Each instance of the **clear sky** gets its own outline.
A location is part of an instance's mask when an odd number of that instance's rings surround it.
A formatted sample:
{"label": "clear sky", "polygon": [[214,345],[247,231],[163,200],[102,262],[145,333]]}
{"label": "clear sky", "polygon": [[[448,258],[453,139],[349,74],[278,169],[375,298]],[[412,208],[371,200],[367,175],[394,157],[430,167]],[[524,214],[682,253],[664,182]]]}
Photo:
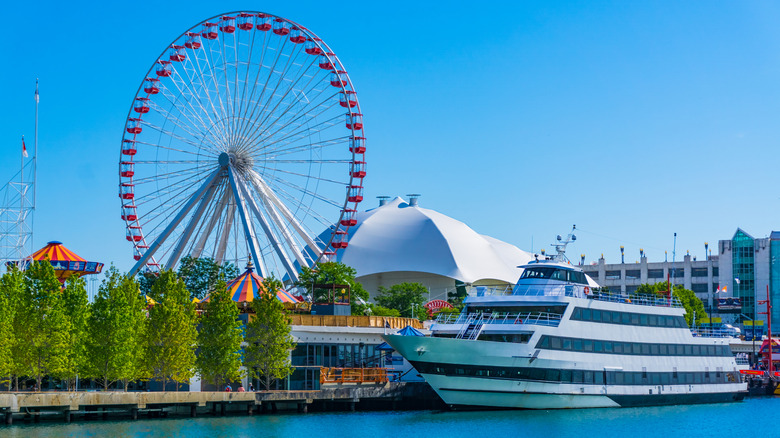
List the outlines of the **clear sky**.
{"label": "clear sky", "polygon": [[365,209],[376,205],[375,196],[422,193],[421,205],[461,220],[479,232],[536,252],[576,224],[581,230],[569,253],[573,260],[585,252],[588,264],[604,253],[609,263],[620,261],[619,245],[626,246],[627,262],[637,261],[642,246],[652,261],[662,260],[664,251],[672,251],[673,233],[678,232],[677,259],[687,250],[702,259],[706,240],[717,253],[717,240],[730,238],[739,226],[757,238],[779,229],[780,197],[775,166],[780,130],[780,3],[749,1],[681,2],[677,1],[471,2],[333,2],[311,1],[221,2],[191,0],[176,2],[10,2],[4,7],[1,82],[4,86],[0,111],[0,179],[5,180],[18,169],[21,134],[32,144],[35,78],[41,78],[38,197],[34,248],[57,239],[87,259],[111,263],[126,271],[133,263],[117,196],[119,144],[131,101],[148,68],[171,41],[191,26],[211,16],[242,9],[267,11],[303,24],[325,39],[344,63],[358,91],[365,118],[368,147]]}

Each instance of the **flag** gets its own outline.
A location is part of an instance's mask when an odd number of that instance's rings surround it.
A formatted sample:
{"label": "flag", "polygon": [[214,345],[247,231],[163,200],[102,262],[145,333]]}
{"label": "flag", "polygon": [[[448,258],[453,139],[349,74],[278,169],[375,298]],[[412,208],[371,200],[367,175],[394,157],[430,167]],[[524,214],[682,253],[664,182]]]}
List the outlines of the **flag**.
{"label": "flag", "polygon": [[24,139],[24,137],[22,137],[22,144],[23,148],[22,153],[24,158],[28,157],[28,155]]}

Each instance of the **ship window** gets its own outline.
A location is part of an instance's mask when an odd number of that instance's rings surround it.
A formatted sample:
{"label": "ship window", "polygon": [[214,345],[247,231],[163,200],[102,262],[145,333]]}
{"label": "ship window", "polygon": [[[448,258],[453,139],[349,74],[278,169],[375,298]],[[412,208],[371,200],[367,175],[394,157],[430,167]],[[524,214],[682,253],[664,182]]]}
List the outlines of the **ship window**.
{"label": "ship window", "polygon": [[546,336],[542,336],[538,345],[537,348],[549,348],[550,346],[550,339],[549,337],[545,335]]}
{"label": "ship window", "polygon": [[684,355],[687,356],[691,356],[692,354],[692,346],[690,345],[685,345],[684,348]]}
{"label": "ship window", "polygon": [[561,341],[563,341],[563,350],[567,350],[567,351],[571,350],[572,346],[572,344],[571,339],[565,338]]}
{"label": "ship window", "polygon": [[585,321],[590,321],[592,317],[591,310],[589,309],[581,309],[581,315],[580,319],[581,319]]}
{"label": "ship window", "polygon": [[603,385],[604,383],[604,372],[594,372],[594,383],[598,385]]}
{"label": "ship window", "polygon": [[651,378],[650,380],[652,385],[657,385],[661,384],[661,379],[660,374],[662,373],[653,373],[651,374]]}
{"label": "ship window", "polygon": [[593,342],[593,351],[596,352],[600,352],[604,351],[604,344],[602,341],[596,340],[594,341]]}
{"label": "ship window", "polygon": [[602,316],[602,312],[599,310],[594,310],[596,309],[592,310],[592,320],[595,322],[601,322]]}
{"label": "ship window", "polygon": [[615,352],[614,351],[614,346],[613,342],[607,341],[605,341],[604,344],[604,352],[609,353]]}
{"label": "ship window", "polygon": [[668,351],[668,346],[665,344],[660,344],[659,347],[659,355],[665,356],[669,354]]}
{"label": "ship window", "polygon": [[692,348],[692,355],[695,356],[700,356],[701,354],[701,347],[698,345],[693,345]]}
{"label": "ship window", "polygon": [[659,345],[657,344],[651,344],[650,347],[650,354],[655,356],[659,355]]}
{"label": "ship window", "polygon": [[710,356],[714,356],[716,354],[715,347],[716,346],[709,345],[711,346],[706,346],[706,355]]}
{"label": "ship window", "polygon": [[631,374],[633,374],[633,383],[636,385],[640,385],[644,383],[643,374],[644,373],[636,372]]}
{"label": "ship window", "polygon": [[588,352],[594,351],[593,350],[593,341],[588,339],[584,340],[583,341],[582,346],[582,350]]}
{"label": "ship window", "polygon": [[703,381],[703,374],[701,373],[693,373],[694,381],[694,383],[699,384],[701,384]]}
{"label": "ship window", "polygon": [[658,316],[656,315],[648,315],[648,322],[650,326],[658,326]]}
{"label": "ship window", "polygon": [[604,323],[612,323],[612,312],[607,311],[603,311],[602,314],[602,319]]}
{"label": "ship window", "polygon": [[543,369],[538,368],[534,368],[530,370],[529,377],[532,380],[545,380],[545,370]]}
{"label": "ship window", "polygon": [[583,343],[581,339],[574,339],[573,342],[573,350],[576,351],[582,351],[583,349]]}
{"label": "ship window", "polygon": [[619,342],[615,342],[614,341],[613,346],[614,353],[618,354],[622,354],[623,352],[623,343]]}
{"label": "ship window", "polygon": [[572,380],[572,374],[571,370],[567,369],[562,369],[561,371],[560,369],[561,376],[560,381],[566,383],[570,383]]}
{"label": "ship window", "polygon": [[620,372],[616,372],[618,373],[615,373],[615,384],[622,384],[626,383],[624,373]]}
{"label": "ship window", "polygon": [[649,355],[650,353],[650,344],[648,344],[644,343],[646,344],[641,344],[641,354],[644,355]]}
{"label": "ship window", "polygon": [[551,338],[551,345],[553,349],[561,349],[562,347],[562,339],[560,338],[555,337]]}
{"label": "ship window", "polygon": [[548,369],[546,372],[546,380],[551,381],[560,381],[560,370],[554,369]]}
{"label": "ship window", "polygon": [[532,268],[526,268],[520,278],[548,279],[549,279],[556,270],[555,268],[545,267],[534,267]]}
{"label": "ship window", "polygon": [[642,354],[642,344],[637,343],[633,343],[632,347],[633,351],[633,354],[636,355]]}
{"label": "ship window", "polygon": [[572,313],[571,319],[576,320],[583,320],[582,313],[583,309],[581,308],[575,308]]}
{"label": "ship window", "polygon": [[550,279],[564,281],[568,281],[567,271],[563,270],[555,270],[550,277]]}
{"label": "ship window", "polygon": [[669,373],[661,373],[660,376],[660,382],[662,385],[666,385],[670,384],[671,377]]}
{"label": "ship window", "polygon": [[641,316],[640,314],[640,319],[639,324],[643,326],[647,326],[648,324],[648,315],[644,314],[642,314]]}
{"label": "ship window", "polygon": [[631,316],[631,324],[634,325],[639,325],[640,323],[640,319],[638,314],[634,313],[632,313]]}
{"label": "ship window", "polygon": [[594,382],[594,372],[592,371],[584,371],[583,376],[583,383],[589,384],[593,384]]}

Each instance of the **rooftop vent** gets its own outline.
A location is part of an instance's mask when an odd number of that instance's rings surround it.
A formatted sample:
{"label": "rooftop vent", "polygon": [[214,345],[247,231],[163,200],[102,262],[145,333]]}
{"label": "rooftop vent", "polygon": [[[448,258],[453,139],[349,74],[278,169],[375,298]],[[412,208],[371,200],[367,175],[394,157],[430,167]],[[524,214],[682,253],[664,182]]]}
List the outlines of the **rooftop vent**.
{"label": "rooftop vent", "polygon": [[390,197],[388,196],[383,195],[381,196],[377,196],[377,199],[379,199],[379,206],[383,206],[387,204]]}
{"label": "rooftop vent", "polygon": [[414,206],[412,207],[418,206],[418,201],[421,195],[419,194],[407,194],[407,195],[409,198],[409,206]]}

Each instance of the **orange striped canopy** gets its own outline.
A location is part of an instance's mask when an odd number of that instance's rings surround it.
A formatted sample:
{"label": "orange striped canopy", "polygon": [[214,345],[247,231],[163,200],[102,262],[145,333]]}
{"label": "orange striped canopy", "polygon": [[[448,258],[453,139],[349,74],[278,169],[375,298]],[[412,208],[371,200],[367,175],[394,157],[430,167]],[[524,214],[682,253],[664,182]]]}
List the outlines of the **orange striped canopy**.
{"label": "orange striped canopy", "polygon": [[[251,262],[249,262],[244,273],[235,279],[227,283],[227,288],[233,301],[238,303],[251,302],[262,293],[266,293],[263,284],[264,279],[261,276],[255,273]],[[297,303],[301,301],[290,293],[282,289],[276,291],[276,298],[285,303]],[[209,297],[207,297],[202,301],[208,301]]]}
{"label": "orange striped canopy", "polygon": [[25,268],[33,261],[41,261],[48,260],[54,268],[58,279],[63,282],[72,275],[82,276],[83,275],[101,273],[104,263],[92,262],[87,261],[64,246],[61,242],[55,241],[50,241],[46,246],[35,252],[29,257],[20,262],[20,267]]}

